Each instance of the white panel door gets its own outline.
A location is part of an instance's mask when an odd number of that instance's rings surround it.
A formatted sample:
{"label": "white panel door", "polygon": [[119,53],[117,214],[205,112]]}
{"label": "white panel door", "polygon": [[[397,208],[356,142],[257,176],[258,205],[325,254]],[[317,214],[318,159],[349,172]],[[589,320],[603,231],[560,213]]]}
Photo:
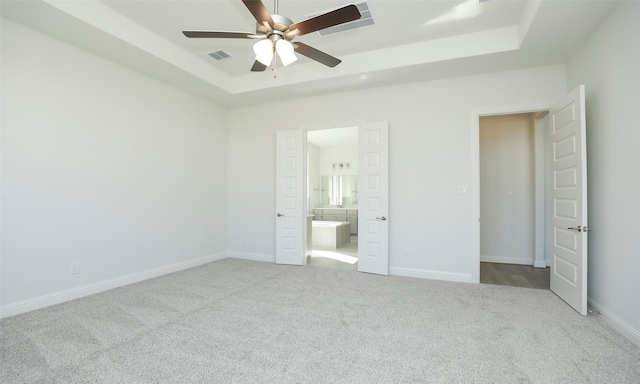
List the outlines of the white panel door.
{"label": "white panel door", "polygon": [[551,120],[553,189],[552,201],[553,207],[553,253],[551,263],[550,289],[582,315],[587,315],[587,234],[589,229],[587,219],[587,185],[586,168],[585,105],[584,86],[581,86],[567,96],[550,111]]}
{"label": "white panel door", "polygon": [[303,154],[302,131],[298,130],[293,131],[278,131],[276,137],[277,143],[276,158],[276,264],[287,264],[302,265],[305,257],[303,231],[304,227],[303,214],[303,197],[304,193],[303,186]]}
{"label": "white panel door", "polygon": [[359,128],[359,173],[358,182],[359,186],[358,249],[358,271],[363,272],[388,275],[388,233],[389,229],[388,212],[389,205],[388,198],[389,190],[388,161],[389,157],[388,144],[388,122],[367,123]]}

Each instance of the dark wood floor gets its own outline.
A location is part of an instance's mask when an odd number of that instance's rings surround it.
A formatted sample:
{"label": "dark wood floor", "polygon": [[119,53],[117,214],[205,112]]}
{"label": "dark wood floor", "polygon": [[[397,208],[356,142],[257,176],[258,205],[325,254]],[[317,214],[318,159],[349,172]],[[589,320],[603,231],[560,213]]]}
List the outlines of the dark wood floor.
{"label": "dark wood floor", "polygon": [[[482,262],[480,266],[480,282],[486,284],[491,284],[520,287],[539,289],[550,289],[550,268],[535,268],[531,266],[524,265],[493,263]],[[324,257],[307,257],[307,265],[327,268],[352,270],[357,272],[357,262],[352,264]]]}
{"label": "dark wood floor", "polygon": [[534,268],[533,266],[509,264],[491,263],[482,262],[480,268],[480,283],[503,285],[529,288],[544,289],[550,289],[550,268]]}

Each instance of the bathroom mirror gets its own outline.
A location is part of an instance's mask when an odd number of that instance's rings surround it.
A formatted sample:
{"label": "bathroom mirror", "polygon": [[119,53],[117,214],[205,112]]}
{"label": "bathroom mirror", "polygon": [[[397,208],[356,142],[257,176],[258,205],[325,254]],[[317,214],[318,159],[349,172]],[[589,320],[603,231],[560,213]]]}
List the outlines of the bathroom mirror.
{"label": "bathroom mirror", "polygon": [[358,184],[357,175],[334,175],[332,176],[321,176],[321,204],[335,206],[358,204]]}

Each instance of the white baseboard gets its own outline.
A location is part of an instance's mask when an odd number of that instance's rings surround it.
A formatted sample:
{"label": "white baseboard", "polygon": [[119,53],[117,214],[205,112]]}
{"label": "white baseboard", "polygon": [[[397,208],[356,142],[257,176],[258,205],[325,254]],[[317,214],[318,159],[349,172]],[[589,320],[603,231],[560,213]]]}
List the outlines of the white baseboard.
{"label": "white baseboard", "polygon": [[640,331],[634,328],[599,304],[590,298],[588,298],[588,303],[595,309],[596,309],[605,320],[608,323],[616,330],[640,348]]}
{"label": "white baseboard", "polygon": [[494,256],[480,255],[480,261],[483,262],[501,263],[510,264],[529,265],[533,265],[534,260],[530,258],[518,257],[512,257]]}
{"label": "white baseboard", "polygon": [[546,261],[542,260],[536,260],[534,263],[534,267],[537,268],[546,268],[547,266],[547,265]]}
{"label": "white baseboard", "polygon": [[470,274],[455,273],[438,271],[426,270],[410,268],[390,267],[389,270],[389,274],[399,276],[421,278],[437,280],[459,282],[472,283],[472,275]]}
{"label": "white baseboard", "polygon": [[266,262],[275,263],[276,259],[275,255],[265,254],[261,254],[241,252],[230,251],[226,254],[228,258],[233,258],[246,260]]}
{"label": "white baseboard", "polygon": [[76,299],[105,291],[127,285],[198,266],[223,259],[227,257],[227,253],[223,252],[218,254],[190,260],[161,267],[128,275],[78,287],[41,296],[1,306],[0,307],[0,318],[8,317]]}

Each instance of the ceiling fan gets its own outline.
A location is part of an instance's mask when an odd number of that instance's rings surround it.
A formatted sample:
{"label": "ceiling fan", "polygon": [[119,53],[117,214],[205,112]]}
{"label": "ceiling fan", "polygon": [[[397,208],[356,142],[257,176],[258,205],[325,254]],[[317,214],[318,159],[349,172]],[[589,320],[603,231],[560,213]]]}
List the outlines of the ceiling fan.
{"label": "ceiling fan", "polygon": [[330,67],[334,67],[339,64],[341,60],[301,42],[290,43],[295,37],[359,19],[361,15],[357,7],[352,4],[314,17],[294,24],[289,18],[278,15],[278,4],[276,0],[274,6],[274,14],[271,14],[260,0],[241,0],[257,21],[256,34],[247,32],[211,31],[182,31],[185,36],[191,38],[218,38],[255,39],[260,40],[252,47],[257,58],[250,71],[259,72],[264,71],[271,63],[276,52],[284,67],[297,60],[294,51],[300,54]]}

